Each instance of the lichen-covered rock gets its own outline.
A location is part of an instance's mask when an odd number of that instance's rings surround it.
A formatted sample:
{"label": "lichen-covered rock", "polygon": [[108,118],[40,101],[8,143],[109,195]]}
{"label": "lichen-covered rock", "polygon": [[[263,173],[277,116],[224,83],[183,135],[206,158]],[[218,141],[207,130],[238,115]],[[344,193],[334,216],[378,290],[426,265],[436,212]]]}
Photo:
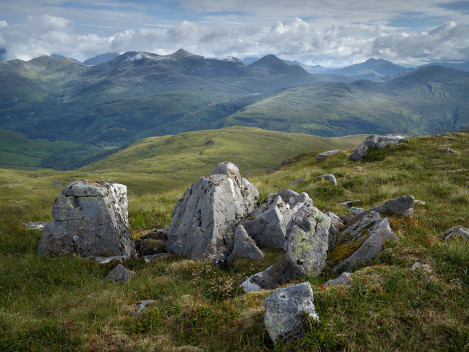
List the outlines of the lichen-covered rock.
{"label": "lichen-covered rock", "polygon": [[324,179],[330,182],[335,186],[337,186],[337,182],[336,177],[332,174],[323,174],[325,175],[320,175],[319,177]]}
{"label": "lichen-covered rock", "polygon": [[167,250],[180,256],[188,257],[193,260],[209,260],[213,265],[220,266],[225,265],[226,259],[233,249],[234,241],[234,233],[237,225],[246,215],[252,212],[259,202],[259,195],[256,187],[241,177],[238,168],[233,163],[225,162],[217,165],[211,176],[201,178],[189,188],[177,202],[172,213],[172,223],[168,235]]}
{"label": "lichen-covered rock", "polygon": [[333,150],[329,151],[323,152],[317,155],[316,160],[319,161],[329,156],[340,152],[342,150]]}
{"label": "lichen-covered rock", "polygon": [[130,280],[135,276],[135,272],[129,270],[119,263],[117,266],[113,268],[109,274],[103,279],[104,282],[108,281],[121,283],[125,283]]}
{"label": "lichen-covered rock", "polygon": [[402,196],[397,198],[389,200],[382,204],[378,206],[369,210],[385,214],[392,215],[407,216],[413,213],[414,200],[414,196]]}
{"label": "lichen-covered rock", "polygon": [[287,229],[287,239],[285,243],[285,258],[286,262],[298,276],[318,276],[325,267],[329,245],[329,232],[331,225],[331,218],[310,204],[304,204],[292,217]]}
{"label": "lichen-covered rock", "polygon": [[293,279],[293,274],[289,267],[282,263],[277,263],[258,273],[251,276],[241,284],[244,292],[248,292],[257,291],[263,289],[274,289],[289,281]]}
{"label": "lichen-covered rock", "polygon": [[348,286],[352,284],[353,280],[350,273],[346,272],[343,272],[338,278],[329,280],[323,285],[324,287],[333,286]]}
{"label": "lichen-covered rock", "polygon": [[381,219],[379,213],[371,211],[363,214],[361,218],[339,234],[334,248],[330,253],[329,260],[333,266],[333,270],[339,273],[347,271],[360,263],[367,262],[381,251],[384,242],[391,240],[400,240],[392,231],[387,220]]}
{"label": "lichen-covered rock", "polygon": [[348,158],[354,160],[361,160],[368,153],[370,149],[383,149],[388,147],[389,145],[403,142],[407,142],[410,140],[406,137],[400,136],[391,136],[371,135],[366,138],[362,144],[358,147],[350,154]]}
{"label": "lichen-covered rock", "polygon": [[446,242],[447,241],[456,237],[458,237],[464,239],[469,240],[469,229],[462,226],[456,226],[458,227],[453,227],[447,230],[443,235],[443,236]]}
{"label": "lichen-covered rock", "polygon": [[77,254],[83,257],[97,257],[122,256],[131,257],[136,256],[129,225],[128,216],[127,189],[125,185],[102,182],[77,181],[69,184],[56,200],[52,210],[54,221],[47,224],[44,228],[38,250],[39,254]]}
{"label": "lichen-covered rock", "polygon": [[278,340],[295,340],[302,337],[304,332],[302,324],[306,323],[304,318],[308,316],[319,321],[319,318],[315,310],[314,303],[314,298],[312,289],[309,283],[305,282],[297,285],[279,289],[265,299],[264,304],[266,311],[264,319],[264,323],[269,335],[274,342]]}
{"label": "lichen-covered rock", "polygon": [[298,193],[288,189],[277,193],[270,194],[258,208],[244,219],[242,223],[250,237],[252,237],[260,248],[284,248],[287,226],[292,216],[297,210],[301,206],[306,203],[312,203],[310,197],[305,193],[298,194]]}
{"label": "lichen-covered rock", "polygon": [[239,225],[236,229],[235,233],[234,246],[232,252],[228,257],[226,261],[231,262],[234,258],[239,257],[255,259],[260,259],[264,258],[264,254],[262,252],[257,246],[255,242],[247,233],[243,225]]}

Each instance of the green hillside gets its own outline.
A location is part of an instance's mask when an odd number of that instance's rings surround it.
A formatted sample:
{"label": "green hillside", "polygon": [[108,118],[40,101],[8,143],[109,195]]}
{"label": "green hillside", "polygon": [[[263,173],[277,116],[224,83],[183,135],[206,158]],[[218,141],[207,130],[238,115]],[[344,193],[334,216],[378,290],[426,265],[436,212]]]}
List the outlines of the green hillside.
{"label": "green hillside", "polygon": [[77,168],[103,158],[117,150],[114,149],[99,149],[88,144],[66,141],[57,141],[53,142],[42,139],[30,139],[21,133],[0,129],[0,168],[23,169],[28,170],[53,168],[51,169],[64,170]]}
{"label": "green hillside", "polygon": [[[137,273],[126,285],[101,281],[116,264],[102,265],[73,256],[48,258],[36,255],[41,233],[23,228],[24,221],[51,221],[50,211],[55,198],[66,185],[53,186],[53,182],[72,181],[83,177],[85,172],[29,171],[1,170],[0,178],[0,351],[162,351],[253,351],[467,351],[469,344],[468,300],[469,284],[469,241],[457,240],[445,242],[441,234],[452,226],[469,226],[469,131],[448,135],[411,139],[409,143],[381,152],[371,153],[364,162],[347,161],[347,151],[316,162],[317,152],[311,152],[275,172],[249,177],[245,169],[243,175],[258,187],[261,196],[287,188],[291,180],[304,179],[310,180],[292,188],[299,192],[308,192],[318,209],[344,215],[349,211],[338,202],[360,199],[359,207],[370,208],[397,196],[413,194],[416,200],[413,215],[405,218],[394,216],[388,218],[392,229],[401,241],[388,242],[382,252],[366,266],[352,272],[353,283],[348,287],[324,287],[323,283],[336,276],[329,268],[318,277],[300,279],[310,283],[314,293],[314,306],[322,322],[309,321],[303,338],[291,344],[272,344],[264,326],[264,299],[271,294],[271,290],[243,294],[238,285],[248,277],[283,259],[283,250],[266,250],[264,260],[235,260],[227,270],[218,270],[207,264],[170,256],[146,264],[141,260],[127,261],[124,265]],[[153,174],[147,178],[129,185],[129,218],[134,238],[154,228],[169,225],[171,210],[188,186],[170,190],[153,188]],[[128,177],[131,166],[140,167],[137,144],[125,154],[135,159],[115,159],[112,171],[117,179]],[[134,312],[140,300],[157,300],[142,314],[135,317]],[[317,177],[332,172],[337,178],[337,188]],[[171,162],[176,163],[184,145],[182,138],[175,136],[166,140],[177,140],[181,148]],[[142,151],[153,154],[149,140],[142,143]],[[85,173],[88,178],[101,179],[100,171]],[[416,261],[423,265],[416,270],[410,269]],[[203,175],[195,169],[193,179]],[[220,144],[220,139],[214,135],[210,139]],[[200,143],[210,140],[204,137],[199,135]]]}
{"label": "green hillside", "polygon": [[171,136],[153,137],[139,141],[109,157],[84,167],[77,171],[102,175],[117,179],[116,170],[118,164],[119,179],[124,183],[135,183],[134,177],[138,177],[138,184],[146,179],[157,189],[165,189],[195,181],[200,175],[209,175],[217,163],[228,160],[235,162],[244,173],[256,174],[278,165],[284,160],[306,152],[348,148],[359,145],[363,139],[363,135],[331,138],[281,132],[269,131],[256,128],[240,127],[234,127],[217,130],[195,131]]}

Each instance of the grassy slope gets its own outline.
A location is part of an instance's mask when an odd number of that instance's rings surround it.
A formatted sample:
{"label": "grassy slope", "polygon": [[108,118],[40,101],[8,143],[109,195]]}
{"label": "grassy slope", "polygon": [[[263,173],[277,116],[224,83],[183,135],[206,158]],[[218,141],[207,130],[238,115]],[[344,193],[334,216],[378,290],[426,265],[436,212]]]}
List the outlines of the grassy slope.
{"label": "grassy slope", "polygon": [[[217,163],[228,159],[238,164],[242,172],[254,174],[276,166],[284,160],[301,153],[313,150],[328,150],[349,147],[359,145],[364,136],[351,136],[336,138],[330,138],[301,134],[292,134],[245,127],[233,127],[217,130],[213,130],[189,132],[171,136],[153,137],[142,140],[107,158],[90,165],[83,167],[80,171],[96,174],[114,179],[127,184],[135,185],[140,189],[136,184],[147,181],[152,183],[153,187],[159,190],[171,188],[194,181],[201,175],[209,175]],[[116,165],[119,169],[116,174]],[[137,177],[138,181],[133,180]]]}
{"label": "grassy slope", "polygon": [[[41,233],[22,229],[22,221],[50,220],[50,207],[58,190],[34,189],[57,176],[50,172],[7,171],[0,173],[2,194],[9,191],[12,202],[3,201],[0,216],[0,349],[6,351],[30,350],[45,351],[108,351],[112,350],[129,351],[300,351],[304,350],[407,351],[466,351],[469,345],[468,294],[469,244],[460,240],[445,244],[439,234],[453,225],[469,226],[469,133],[457,133],[450,140],[444,136],[413,139],[409,144],[373,155],[367,162],[345,161],[346,153],[339,153],[320,162],[315,160],[316,153],[311,153],[273,173],[249,178],[259,189],[262,195],[283,189],[293,180],[305,178],[311,181],[297,186],[296,191],[307,191],[321,210],[344,214],[348,210],[337,205],[341,200],[362,199],[360,206],[367,208],[397,196],[411,194],[418,200],[411,218],[390,217],[391,227],[402,241],[387,244],[384,250],[368,267],[354,272],[352,287],[321,289],[321,284],[335,276],[328,270],[317,278],[310,279],[321,324],[311,326],[303,340],[294,345],[272,345],[263,327],[263,301],[270,291],[242,295],[237,285],[248,276],[283,258],[282,251],[267,251],[264,261],[236,261],[228,271],[218,271],[206,265],[171,257],[145,265],[141,261],[129,262],[125,265],[137,272],[136,278],[124,286],[100,282],[113,266],[102,266],[72,257],[46,258],[35,255]],[[170,192],[137,194],[129,186],[129,215],[133,233],[137,237],[142,229],[168,225],[171,208],[186,189],[182,188]],[[154,299],[158,302],[138,318],[132,316],[136,300]],[[335,173],[339,187],[333,187],[316,177],[325,173]],[[421,270],[411,271],[410,267],[416,260],[425,265]],[[445,147],[451,147],[456,153],[446,154]],[[23,174],[21,182],[16,179]]]}

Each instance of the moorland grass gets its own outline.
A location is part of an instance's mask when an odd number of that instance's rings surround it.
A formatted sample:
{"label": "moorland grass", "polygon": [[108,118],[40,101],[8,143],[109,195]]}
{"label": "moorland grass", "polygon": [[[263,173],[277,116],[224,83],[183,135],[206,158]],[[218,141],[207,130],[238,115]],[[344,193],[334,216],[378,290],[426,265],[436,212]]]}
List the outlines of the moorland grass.
{"label": "moorland grass", "polygon": [[[145,264],[141,259],[127,262],[125,266],[136,272],[135,279],[124,285],[101,282],[114,264],[101,265],[73,256],[49,258],[36,255],[41,232],[23,229],[23,221],[51,221],[50,209],[61,188],[53,186],[53,181],[69,179],[79,175],[71,173],[57,175],[50,171],[36,172],[35,178],[25,171],[19,183],[16,171],[1,174],[2,198],[0,221],[0,350],[5,351],[372,351],[466,351],[469,347],[468,293],[469,243],[462,240],[444,241],[440,234],[454,225],[469,226],[469,203],[467,197],[469,181],[469,133],[451,134],[452,140],[442,136],[413,139],[407,144],[389,149],[384,157],[371,155],[368,161],[355,162],[346,160],[346,153],[340,153],[318,162],[312,152],[269,173],[248,178],[258,187],[262,197],[288,187],[291,181],[306,178],[308,182],[290,187],[299,192],[307,191],[322,212],[332,211],[341,216],[348,210],[338,205],[340,201],[361,199],[359,206],[365,208],[375,206],[392,197],[411,194],[417,199],[412,217],[389,217],[390,225],[401,241],[387,243],[383,251],[366,267],[358,268],[352,275],[354,281],[350,287],[322,287],[327,280],[336,276],[329,267],[318,277],[307,279],[313,287],[315,304],[321,323],[309,321],[304,338],[294,343],[272,343],[265,330],[263,301],[272,291],[241,294],[240,281],[284,258],[281,250],[267,250],[265,259],[258,261],[237,259],[227,269],[219,270],[207,264],[170,256]],[[163,192],[135,192],[129,187],[129,217],[135,238],[147,230],[169,224],[172,207],[186,188]],[[146,299],[157,300],[145,313],[134,316],[137,302]],[[334,173],[340,186],[335,188],[317,176],[326,173]],[[410,269],[417,261],[423,264],[418,270]],[[447,147],[452,148],[456,153],[445,153]]]}

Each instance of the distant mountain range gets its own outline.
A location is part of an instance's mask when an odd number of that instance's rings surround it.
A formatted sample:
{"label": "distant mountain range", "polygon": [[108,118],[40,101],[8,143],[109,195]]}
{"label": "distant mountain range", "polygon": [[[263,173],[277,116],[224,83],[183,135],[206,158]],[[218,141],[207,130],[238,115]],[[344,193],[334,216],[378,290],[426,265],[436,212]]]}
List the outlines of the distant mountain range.
{"label": "distant mountain range", "polygon": [[[209,59],[180,50],[170,55],[161,55],[145,52],[129,52],[111,58],[114,54],[104,55],[92,62],[104,61],[88,67],[65,57],[56,58],[45,56],[28,61],[14,60],[0,63],[0,128],[24,133],[28,138],[42,138],[50,141],[63,140],[89,144],[99,148],[117,148],[139,139],[204,129],[212,129],[241,125],[281,131],[296,132],[326,136],[341,136],[354,133],[392,133],[429,134],[455,130],[469,127],[469,107],[467,97],[469,90],[469,73],[439,66],[424,67],[414,71],[384,60],[370,59],[364,63],[322,74],[309,73],[299,65],[290,65],[273,55],[268,55],[247,65],[236,59]],[[361,75],[383,81],[357,80]]]}

